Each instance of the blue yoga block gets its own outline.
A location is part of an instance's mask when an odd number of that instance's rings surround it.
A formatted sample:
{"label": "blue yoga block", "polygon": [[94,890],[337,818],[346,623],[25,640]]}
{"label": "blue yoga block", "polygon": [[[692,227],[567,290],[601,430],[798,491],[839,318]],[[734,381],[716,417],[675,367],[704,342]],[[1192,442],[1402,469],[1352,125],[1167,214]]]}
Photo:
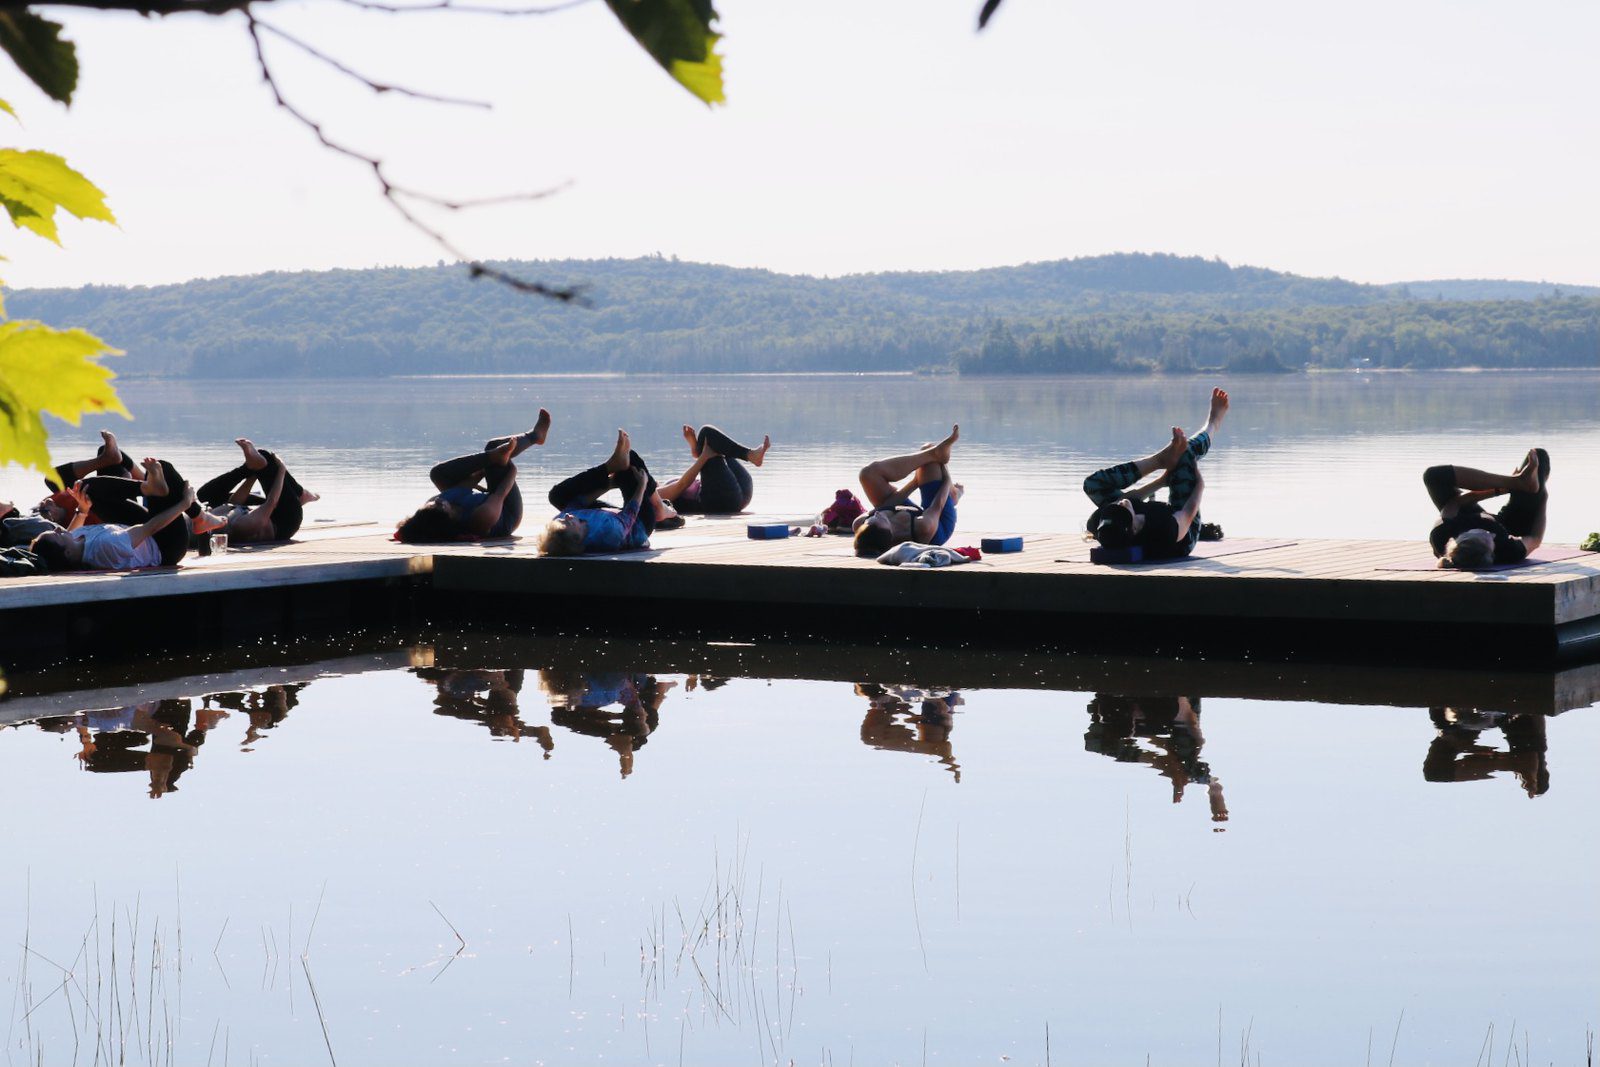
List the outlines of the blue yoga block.
{"label": "blue yoga block", "polygon": [[1022,551],[1025,539],[1021,536],[1009,536],[1007,537],[998,537],[982,538],[980,544],[981,551],[987,553],[1010,553]]}
{"label": "blue yoga block", "polygon": [[791,532],[789,524],[752,524],[747,526],[747,534],[750,539],[783,539],[789,537]]}
{"label": "blue yoga block", "polygon": [[1137,546],[1112,549],[1096,546],[1090,550],[1090,559],[1093,564],[1119,564],[1140,562],[1144,558],[1142,547]]}

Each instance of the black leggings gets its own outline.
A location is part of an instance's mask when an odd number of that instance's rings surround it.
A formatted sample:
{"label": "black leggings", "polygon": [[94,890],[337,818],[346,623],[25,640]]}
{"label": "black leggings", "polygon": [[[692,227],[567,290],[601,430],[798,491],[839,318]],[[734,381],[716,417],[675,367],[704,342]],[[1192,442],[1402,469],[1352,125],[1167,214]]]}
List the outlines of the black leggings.
{"label": "black leggings", "polygon": [[[1511,535],[1521,537],[1531,533],[1543,509],[1548,496],[1547,489],[1536,493],[1512,491],[1495,517]],[[1431,466],[1424,472],[1423,481],[1435,508],[1441,511],[1462,494],[1458,486],[1454,465]],[[1482,510],[1474,501],[1473,507]]]}
{"label": "black leggings", "polygon": [[[492,463],[488,453],[520,437],[499,437],[486,441],[482,452],[453,458],[435,465],[430,472],[430,480],[440,492],[465,485],[475,485],[481,477],[489,493],[495,492],[512,469],[509,465]],[[509,537],[520,525],[523,514],[523,503],[519,485],[513,484],[508,491],[502,506],[501,517],[494,529]]]}
{"label": "black leggings", "polygon": [[753,498],[753,482],[750,474],[741,461],[748,461],[749,449],[733,440],[714,426],[706,425],[701,428],[697,436],[697,452],[703,452],[708,446],[719,455],[705,464],[700,472],[698,493],[683,493],[674,504],[677,511],[684,513],[717,514],[735,514],[747,508]]}
{"label": "black leggings", "polygon": [[[56,465],[54,469],[57,475],[61,488],[70,488],[77,479],[75,469],[77,465],[74,461]],[[133,461],[124,453],[121,463],[114,467],[104,469],[103,474],[126,477],[132,475]],[[97,448],[96,457],[104,455],[106,446],[102,444]],[[46,484],[53,492],[57,489],[56,485],[51,485],[47,479]]]}
{"label": "black leggings", "polygon": [[[182,499],[185,485],[183,478],[169,462],[162,460],[160,464],[168,487],[167,495],[156,498],[144,497],[141,505],[141,483],[132,479],[101,475],[84,481],[84,487],[93,511],[102,521],[135,526],[145,524],[155,515],[179,503]],[[161,566],[174,566],[183,558],[189,548],[190,528],[187,516],[180,515],[152,537],[161,552]]]}
{"label": "black leggings", "polygon": [[[268,491],[279,467],[283,466],[282,461],[272,452],[262,449],[260,453],[267,461],[267,466],[257,472],[243,464],[203,484],[196,492],[198,503],[190,514],[198,514],[199,505],[210,507],[225,505],[239,486],[253,478],[264,492]],[[278,503],[272,512],[273,538],[280,541],[291,539],[303,523],[302,487],[285,468],[284,484]],[[247,502],[253,505],[264,503],[265,497],[252,494]]]}
{"label": "black leggings", "polygon": [[657,489],[657,484],[638,453],[630,451],[628,469],[614,474],[601,465],[594,466],[560,482],[550,490],[548,500],[559,511],[576,510],[593,506],[600,496],[612,488],[620,489],[624,502],[631,501],[639,489],[633,468],[645,470],[645,486],[637,520],[648,534],[653,532],[656,522],[655,509],[650,499]]}

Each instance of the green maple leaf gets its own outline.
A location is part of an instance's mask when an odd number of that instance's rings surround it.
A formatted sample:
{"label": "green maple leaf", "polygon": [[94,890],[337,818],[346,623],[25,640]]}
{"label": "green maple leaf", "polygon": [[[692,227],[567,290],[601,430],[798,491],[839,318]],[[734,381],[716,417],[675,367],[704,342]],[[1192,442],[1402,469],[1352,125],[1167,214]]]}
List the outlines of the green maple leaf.
{"label": "green maple leaf", "polygon": [[709,0],[606,0],[608,7],[641,46],[676,80],[698,98],[708,104],[725,103],[721,59],[714,49],[722,36],[711,29],[718,16]]}
{"label": "green maple leaf", "polygon": [[35,150],[0,149],[0,205],[5,208],[14,225],[28,229],[53,242],[60,244],[55,219],[57,210],[63,210],[78,218],[115,223],[115,217],[105,203],[105,195],[101,190],[57,155]]}
{"label": "green maple leaf", "polygon": [[57,330],[31,320],[0,322],[0,460],[14,461],[35,469],[55,481],[47,443],[48,433],[41,416],[46,412],[77,426],[85,414],[113,413],[131,418],[111,384],[115,373],[97,361],[102,356],[122,353],[83,329]]}

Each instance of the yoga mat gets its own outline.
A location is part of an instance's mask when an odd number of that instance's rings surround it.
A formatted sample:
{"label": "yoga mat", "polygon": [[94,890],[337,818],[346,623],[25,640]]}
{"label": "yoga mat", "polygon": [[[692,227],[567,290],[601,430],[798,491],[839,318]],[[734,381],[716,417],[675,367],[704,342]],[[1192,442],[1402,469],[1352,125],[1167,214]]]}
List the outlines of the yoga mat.
{"label": "yoga mat", "polygon": [[[1206,559],[1238,554],[1257,552],[1292,546],[1298,543],[1293,540],[1248,539],[1241,538],[1212,542],[1200,542],[1189,556],[1169,559],[1146,559],[1138,563],[1115,564],[1119,566],[1150,567],[1171,564],[1178,564],[1197,559]],[[1072,563],[1089,563],[1089,551],[1092,545],[1085,543],[1080,555],[1076,554],[1071,558],[1060,558],[1055,562]]]}
{"label": "yoga mat", "polygon": [[[1566,561],[1586,557],[1600,564],[1600,554],[1585,551],[1574,546],[1548,545],[1535,550],[1526,560],[1509,564],[1500,564],[1464,572],[1475,574],[1491,573],[1526,568],[1542,564]],[[1440,568],[1430,549],[1424,547],[1419,549],[1416,558],[1379,565],[1373,569],[1382,571],[1435,571],[1448,568]]]}

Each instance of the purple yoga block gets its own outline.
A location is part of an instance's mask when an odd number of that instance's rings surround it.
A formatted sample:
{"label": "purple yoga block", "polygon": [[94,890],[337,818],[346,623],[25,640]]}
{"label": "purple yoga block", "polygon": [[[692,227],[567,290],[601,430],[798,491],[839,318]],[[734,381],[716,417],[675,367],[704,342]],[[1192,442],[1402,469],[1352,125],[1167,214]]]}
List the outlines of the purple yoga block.
{"label": "purple yoga block", "polygon": [[1110,549],[1097,546],[1090,550],[1090,562],[1097,564],[1120,564],[1141,562],[1143,558],[1143,549],[1138,546]]}

